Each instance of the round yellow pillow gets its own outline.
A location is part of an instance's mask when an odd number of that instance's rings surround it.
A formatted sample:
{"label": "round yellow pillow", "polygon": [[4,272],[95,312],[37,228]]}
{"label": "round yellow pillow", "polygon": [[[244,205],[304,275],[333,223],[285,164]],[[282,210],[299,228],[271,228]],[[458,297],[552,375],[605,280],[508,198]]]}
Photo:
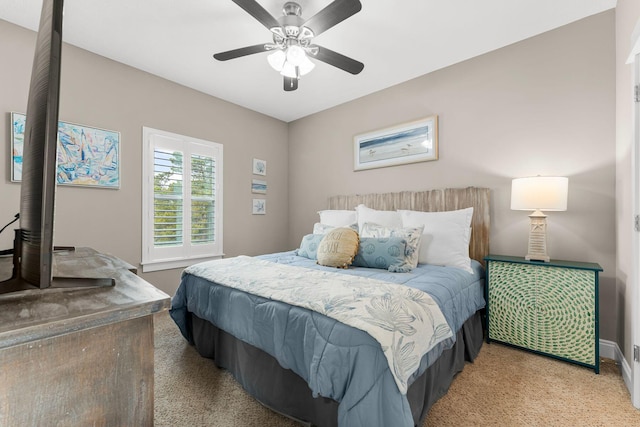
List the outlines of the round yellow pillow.
{"label": "round yellow pillow", "polygon": [[321,265],[340,268],[347,268],[352,262],[358,251],[359,237],[357,232],[350,228],[336,228],[327,233],[321,241],[317,251],[317,263]]}

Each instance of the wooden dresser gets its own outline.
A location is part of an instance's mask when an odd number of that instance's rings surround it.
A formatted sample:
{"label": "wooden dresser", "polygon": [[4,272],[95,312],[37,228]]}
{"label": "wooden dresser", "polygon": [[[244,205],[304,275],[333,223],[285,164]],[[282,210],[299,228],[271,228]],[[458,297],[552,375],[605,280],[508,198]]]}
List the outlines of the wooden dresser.
{"label": "wooden dresser", "polygon": [[[100,253],[88,248],[79,248],[55,254],[57,275],[76,275],[84,272],[93,277],[113,277],[116,286],[96,289],[36,289],[0,295],[0,426],[152,426],[154,413],[154,371],[153,314],[169,309],[170,297],[136,275],[134,267],[112,256]],[[3,258],[0,262],[0,281],[11,275],[10,260]]]}

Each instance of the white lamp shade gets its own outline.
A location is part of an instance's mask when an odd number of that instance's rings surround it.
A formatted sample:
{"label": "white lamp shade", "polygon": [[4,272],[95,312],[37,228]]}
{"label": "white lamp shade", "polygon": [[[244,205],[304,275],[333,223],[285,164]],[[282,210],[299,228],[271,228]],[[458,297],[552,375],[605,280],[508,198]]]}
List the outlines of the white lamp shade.
{"label": "white lamp shade", "polygon": [[306,59],[306,55],[304,49],[297,45],[292,45],[287,48],[286,57],[287,61],[291,63],[295,66],[300,66],[302,62]]}
{"label": "white lamp shade", "polygon": [[568,178],[564,177],[538,177],[517,178],[512,180],[511,195],[511,210],[517,210],[564,211],[567,209],[568,187]]}
{"label": "white lamp shade", "polygon": [[310,72],[316,66],[306,55],[304,49],[296,45],[287,47],[286,51],[280,49],[274,50],[267,58],[268,62],[271,66],[273,68],[284,76],[292,78],[297,78]]}
{"label": "white lamp shade", "polygon": [[305,75],[311,71],[315,66],[315,65],[309,58],[305,56],[303,60],[301,62],[299,66],[299,69],[300,75]]}
{"label": "white lamp shade", "polygon": [[285,52],[280,49],[276,50],[267,57],[268,62],[272,67],[274,69],[279,72],[282,71],[286,58]]}
{"label": "white lamp shade", "polygon": [[297,78],[298,76],[296,72],[296,68],[291,62],[287,61],[286,60],[280,72],[280,74],[286,77],[293,78]]}

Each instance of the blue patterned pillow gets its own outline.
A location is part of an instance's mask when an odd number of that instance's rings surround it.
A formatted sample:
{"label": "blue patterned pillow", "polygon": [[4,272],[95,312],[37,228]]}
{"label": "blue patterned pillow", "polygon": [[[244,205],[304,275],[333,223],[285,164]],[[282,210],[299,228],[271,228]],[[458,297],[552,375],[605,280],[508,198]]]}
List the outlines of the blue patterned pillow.
{"label": "blue patterned pillow", "polygon": [[317,251],[321,241],[324,236],[323,234],[308,234],[303,237],[301,242],[300,247],[297,251],[297,255],[300,256],[315,260],[317,259]]}
{"label": "blue patterned pillow", "polygon": [[361,238],[357,254],[352,264],[354,266],[383,269],[386,269],[391,272],[409,272],[412,268],[408,262],[405,254],[407,243],[406,239],[401,237],[381,237],[379,238]]}
{"label": "blue patterned pillow", "polygon": [[405,238],[407,249],[405,253],[407,262],[411,269],[417,266],[419,259],[419,252],[422,235],[424,228],[424,224],[418,227],[404,228],[396,228],[383,226],[372,223],[364,223],[360,231],[361,238],[377,238],[388,237]]}

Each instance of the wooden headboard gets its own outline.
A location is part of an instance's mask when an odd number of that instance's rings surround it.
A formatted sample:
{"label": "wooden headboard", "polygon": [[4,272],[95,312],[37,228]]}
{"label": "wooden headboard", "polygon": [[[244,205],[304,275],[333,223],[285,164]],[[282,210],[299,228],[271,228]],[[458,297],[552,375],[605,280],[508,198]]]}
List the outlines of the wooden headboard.
{"label": "wooden headboard", "polygon": [[488,188],[469,187],[465,188],[452,188],[423,191],[411,191],[360,195],[330,196],[328,204],[328,209],[353,209],[361,203],[370,208],[380,210],[411,210],[432,212],[456,210],[470,207],[474,208],[471,226],[472,230],[470,245],[470,257],[478,261],[484,265],[484,257],[489,254],[490,208],[490,192]]}

